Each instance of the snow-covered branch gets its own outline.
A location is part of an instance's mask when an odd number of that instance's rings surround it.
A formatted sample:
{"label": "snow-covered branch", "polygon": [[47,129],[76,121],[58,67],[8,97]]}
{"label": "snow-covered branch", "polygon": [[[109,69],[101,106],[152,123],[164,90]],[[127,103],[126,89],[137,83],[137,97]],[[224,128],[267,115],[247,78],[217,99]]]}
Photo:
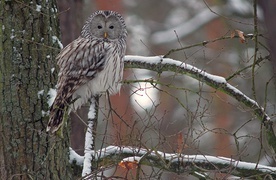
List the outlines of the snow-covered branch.
{"label": "snow-covered branch", "polygon": [[[84,157],[83,164],[82,177],[86,176],[86,175],[91,173],[92,169],[92,163],[95,161],[93,156],[95,148],[95,133],[92,132],[96,132],[97,123],[98,107],[98,96],[96,97],[91,98],[90,102],[90,106],[88,114],[88,121],[86,133],[85,138],[85,142]],[[77,159],[79,160],[80,158],[78,157]],[[73,152],[71,148],[70,151],[72,151]]]}
{"label": "snow-covered branch", "polygon": [[[148,150],[140,148],[112,146],[105,147],[107,148],[99,150],[94,154],[95,160],[99,163],[99,167],[103,170],[109,164],[117,165],[121,162],[125,162],[140,165],[146,165],[154,167],[181,174],[182,173],[195,173],[204,174],[205,172],[216,171],[222,173],[227,173],[235,176],[244,177],[258,175],[258,177],[268,175],[276,179],[276,167],[265,166],[263,165],[238,161],[228,158],[222,157],[218,157],[202,155],[188,155],[172,153],[166,153],[158,151],[152,150]],[[69,157],[74,158],[74,155]],[[80,160],[79,156],[77,159]]]}
{"label": "snow-covered branch", "polygon": [[276,138],[272,127],[273,123],[268,115],[264,112],[264,108],[260,106],[257,102],[247,96],[239,90],[233,86],[228,83],[224,77],[219,76],[210,74],[204,71],[186,63],[168,58],[164,58],[161,56],[143,57],[145,56],[125,56],[125,68],[135,68],[146,69],[154,71],[161,73],[166,71],[177,72],[175,73],[185,74],[198,80],[214,88],[227,94],[236,99],[236,100],[252,110],[256,116],[260,119],[266,128],[266,133],[268,142],[276,153]]}

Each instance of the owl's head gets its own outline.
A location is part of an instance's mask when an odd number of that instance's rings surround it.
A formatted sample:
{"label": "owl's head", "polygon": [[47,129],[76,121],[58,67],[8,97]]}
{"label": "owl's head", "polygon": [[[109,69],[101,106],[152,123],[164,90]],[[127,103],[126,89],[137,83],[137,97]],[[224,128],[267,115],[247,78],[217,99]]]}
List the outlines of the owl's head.
{"label": "owl's head", "polygon": [[83,28],[82,29],[81,33],[82,37],[87,38],[93,38],[111,40],[121,39],[125,39],[127,35],[126,27],[125,24],[124,20],[120,14],[116,12],[112,11],[97,11],[91,15],[85,23]]}

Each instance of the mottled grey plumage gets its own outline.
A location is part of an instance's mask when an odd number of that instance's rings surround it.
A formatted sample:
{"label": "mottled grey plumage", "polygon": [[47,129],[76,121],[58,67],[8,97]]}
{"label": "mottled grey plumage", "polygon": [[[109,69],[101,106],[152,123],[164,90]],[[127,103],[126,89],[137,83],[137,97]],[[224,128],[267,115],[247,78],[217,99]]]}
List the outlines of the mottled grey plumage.
{"label": "mottled grey plumage", "polygon": [[80,37],[73,41],[62,50],[57,57],[57,63],[60,68],[57,89],[57,95],[53,104],[50,110],[50,117],[47,128],[47,131],[55,132],[59,129],[63,122],[63,116],[65,108],[69,105],[69,111],[77,109],[87,102],[92,96],[109,91],[110,94],[115,94],[120,90],[123,73],[123,60],[126,48],[126,41],[127,33],[125,23],[121,15],[113,11],[97,11],[90,16],[83,26]]}

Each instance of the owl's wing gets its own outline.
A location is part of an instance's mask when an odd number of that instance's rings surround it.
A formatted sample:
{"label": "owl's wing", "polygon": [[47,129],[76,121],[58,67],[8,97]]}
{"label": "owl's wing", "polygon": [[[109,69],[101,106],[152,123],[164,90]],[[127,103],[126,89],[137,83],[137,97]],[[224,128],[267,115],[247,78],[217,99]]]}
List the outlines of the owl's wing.
{"label": "owl's wing", "polygon": [[105,56],[106,52],[109,48],[108,44],[102,41],[95,41],[88,39],[80,37],[65,47],[60,53],[57,57],[58,62],[57,63],[60,68],[60,72],[59,76],[79,77],[82,76],[82,78],[86,78],[90,79],[94,77],[96,73],[102,70],[104,66],[105,62]]}
{"label": "owl's wing", "polygon": [[77,89],[81,86],[89,81],[94,78],[96,74],[104,69],[106,59],[105,55],[109,48],[109,46],[107,43],[100,41],[93,41],[79,37],[79,38],[74,41],[68,45],[61,51],[57,57],[58,62],[57,62],[60,69],[59,74],[57,95],[53,104],[51,108],[50,117],[47,128],[47,132],[48,131],[54,132],[58,130],[62,123],[64,111],[67,106],[71,103],[72,96]]}
{"label": "owl's wing", "polygon": [[57,57],[58,62],[57,63],[60,68],[59,74],[58,85],[58,94],[61,90],[63,100],[72,96],[73,93],[82,85],[94,78],[96,74],[104,69],[106,59],[105,55],[109,48],[110,48],[109,44],[102,41],[92,40],[80,37],[68,45],[61,51]]}

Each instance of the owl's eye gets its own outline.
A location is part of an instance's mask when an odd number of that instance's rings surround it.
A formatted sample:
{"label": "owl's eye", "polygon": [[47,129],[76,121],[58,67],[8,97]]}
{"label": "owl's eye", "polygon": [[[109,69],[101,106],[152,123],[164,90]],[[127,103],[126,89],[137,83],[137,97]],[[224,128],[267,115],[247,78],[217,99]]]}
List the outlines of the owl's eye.
{"label": "owl's eye", "polygon": [[97,26],[98,29],[102,29],[102,26],[100,25]]}
{"label": "owl's eye", "polygon": [[111,29],[114,29],[114,26],[112,25],[108,27]]}

